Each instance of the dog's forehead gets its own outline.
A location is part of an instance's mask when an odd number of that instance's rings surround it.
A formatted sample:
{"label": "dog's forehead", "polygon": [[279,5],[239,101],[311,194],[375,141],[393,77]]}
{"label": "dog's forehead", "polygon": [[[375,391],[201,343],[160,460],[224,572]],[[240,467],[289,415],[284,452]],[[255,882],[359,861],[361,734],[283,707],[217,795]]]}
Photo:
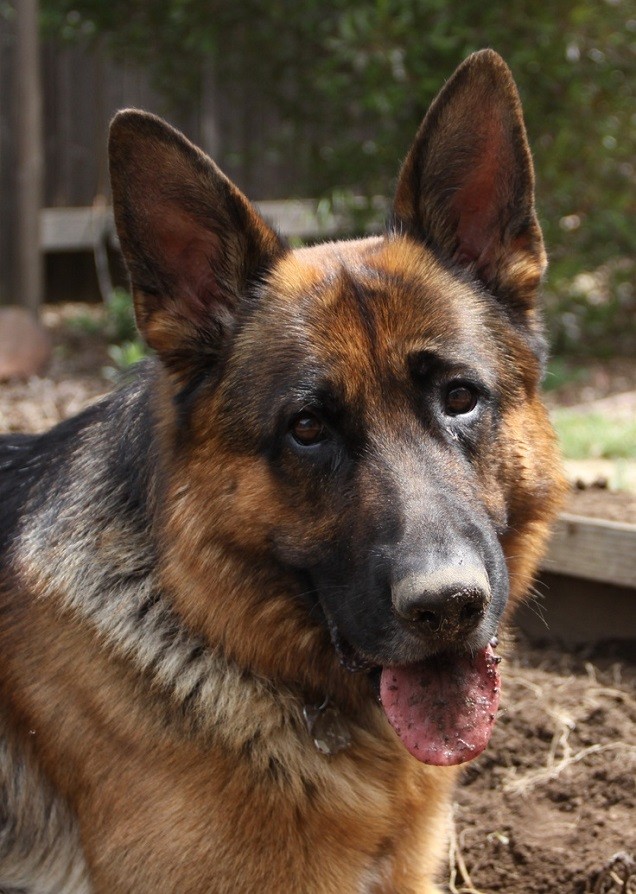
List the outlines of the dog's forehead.
{"label": "dog's forehead", "polygon": [[267,315],[276,327],[281,339],[290,343],[297,339],[316,346],[323,357],[348,363],[362,354],[372,352],[376,359],[384,352],[388,360],[396,350],[402,355],[410,351],[446,349],[455,343],[460,351],[463,345],[483,342],[486,329],[484,297],[466,281],[439,262],[432,251],[408,238],[397,236],[329,243],[295,251],[282,258],[270,276],[267,300]]}
{"label": "dog's forehead", "polygon": [[234,345],[224,381],[227,407],[253,405],[254,413],[270,420],[279,405],[311,403],[314,395],[331,395],[342,406],[376,409],[403,399],[412,382],[411,362],[420,353],[432,352],[457,369],[471,368],[492,386],[499,375],[493,366],[497,350],[489,324],[489,301],[468,280],[445,268],[427,248],[406,237],[398,236],[328,244],[287,253],[272,269]]}

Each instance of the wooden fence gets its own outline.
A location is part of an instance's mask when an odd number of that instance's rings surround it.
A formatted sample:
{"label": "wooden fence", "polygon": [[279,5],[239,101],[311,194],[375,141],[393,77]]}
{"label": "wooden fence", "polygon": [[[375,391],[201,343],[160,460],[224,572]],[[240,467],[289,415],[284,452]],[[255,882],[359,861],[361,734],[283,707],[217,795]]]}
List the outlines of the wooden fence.
{"label": "wooden fence", "polygon": [[[260,147],[273,146],[281,123],[276,114],[258,95],[259,84],[250,84],[241,89],[241,109],[217,90],[212,78],[208,78],[204,98],[189,108],[175,110],[154,90],[146,72],[133,66],[115,63],[98,47],[85,47],[47,41],[41,48],[43,106],[44,204],[46,208],[90,208],[95,204],[102,205],[109,192],[106,149],[108,123],[115,111],[128,106],[143,108],[166,117],[213,156],[228,174],[254,199],[277,199],[298,193],[298,170],[294,159],[275,158],[275,153],[260,151]],[[16,229],[17,207],[16,178],[17,163],[16,124],[18,120],[15,24],[0,15],[0,304],[16,301]],[[255,147],[259,149],[257,163],[253,165]]]}
{"label": "wooden fence", "polygon": [[[134,105],[162,112],[161,102],[142,73],[133,69],[117,68],[99,52],[91,52],[75,46],[61,46],[48,43],[41,50],[44,171],[44,203],[47,207],[92,206],[97,197],[108,195],[106,144],[108,121],[116,109],[125,105]],[[0,18],[0,302],[15,300],[16,278],[16,228],[17,206],[16,171],[18,166],[16,133],[19,110],[17,106],[17,79],[14,29],[10,23]]]}

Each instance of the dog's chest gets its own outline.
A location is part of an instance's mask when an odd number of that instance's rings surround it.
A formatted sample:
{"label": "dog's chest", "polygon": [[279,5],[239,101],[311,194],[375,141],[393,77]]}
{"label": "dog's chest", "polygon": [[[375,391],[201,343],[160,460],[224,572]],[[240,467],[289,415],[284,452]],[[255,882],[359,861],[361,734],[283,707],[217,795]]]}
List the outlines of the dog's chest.
{"label": "dog's chest", "polygon": [[92,889],[75,819],[63,800],[57,795],[30,760],[17,749],[11,739],[4,737],[0,715],[0,827],[0,891],[26,891],[32,894],[91,894]]}
{"label": "dog's chest", "polygon": [[361,876],[357,890],[357,894],[389,894],[393,890],[391,882],[393,866],[393,858],[388,856],[377,858]]}

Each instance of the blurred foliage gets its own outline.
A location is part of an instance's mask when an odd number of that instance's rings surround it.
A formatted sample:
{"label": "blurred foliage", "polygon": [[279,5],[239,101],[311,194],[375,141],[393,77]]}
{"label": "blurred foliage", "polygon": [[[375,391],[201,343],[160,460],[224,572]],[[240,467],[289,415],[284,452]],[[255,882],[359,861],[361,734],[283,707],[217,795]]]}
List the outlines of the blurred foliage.
{"label": "blurred foliage", "polygon": [[98,317],[93,313],[79,313],[69,321],[71,328],[83,333],[99,337],[108,343],[107,353],[113,365],[102,368],[106,378],[114,382],[119,382],[123,374],[127,373],[133,365],[151,354],[150,350],[141,339],[137,329],[132,298],[127,289],[115,288],[104,306],[103,314]]}
{"label": "blurred foliage", "polygon": [[105,334],[108,340],[117,345],[136,340],[138,336],[133,304],[131,296],[127,290],[120,288],[114,288],[106,305]]}
{"label": "blurred foliage", "polygon": [[121,344],[125,342],[135,340],[138,336],[132,299],[128,291],[121,288],[115,288],[104,306],[103,314],[98,316],[89,312],[76,314],[70,321],[71,328],[90,335],[99,335],[112,344]]}
{"label": "blurred foliage", "polygon": [[115,288],[105,306],[106,310],[104,326],[104,335],[109,342],[108,355],[114,365],[105,367],[103,371],[104,375],[113,382],[118,382],[123,374],[127,374],[131,367],[152,353],[141,339],[137,329],[132,298],[127,290],[120,288]]}
{"label": "blurred foliage", "polygon": [[[552,346],[555,353],[574,355],[593,355],[601,358],[619,355],[636,357],[636,262],[628,258],[620,258],[604,264],[592,271],[581,272],[572,277],[561,273],[562,265],[555,264],[548,282],[548,311]],[[579,258],[579,263],[585,271],[586,257]]]}
{"label": "blurred foliage", "polygon": [[581,367],[577,362],[573,367],[571,358],[560,356],[551,356],[548,361],[547,367],[542,384],[542,391],[547,392],[557,391],[573,383],[580,383],[585,381],[587,377],[585,367]]}
{"label": "blurred foliage", "polygon": [[104,367],[102,371],[105,377],[114,383],[119,383],[123,375],[127,375],[133,366],[148,356],[148,350],[145,345],[138,336],[136,338],[122,342],[121,344],[111,344],[108,348],[108,355],[114,365]]}
{"label": "blurred foliage", "polygon": [[[468,0],[302,0],[108,0],[42,0],[44,21],[50,34],[103,41],[114,55],[149,67],[156,84],[177,108],[198,105],[206,71],[214,70],[214,79],[240,109],[246,83],[257,85],[258,96],[281,116],[278,154],[292,153],[299,162],[298,194],[324,196],[336,185],[342,191],[365,195],[386,194],[429,102],[457,64],[472,50],[491,45],[507,59],[519,86],[538,173],[538,207],[552,259],[547,298],[557,344],[562,349],[611,349],[615,335],[624,351],[636,348],[636,337],[626,322],[636,314],[633,269],[617,269],[616,260],[635,256],[636,13],[632,0],[559,0],[554,4],[538,4],[532,0],[511,0],[504,6]],[[576,278],[583,272],[602,277],[611,294],[581,287]],[[599,330],[603,345],[584,343],[581,333]],[[257,146],[253,152],[262,154],[272,148]]]}
{"label": "blurred foliage", "polygon": [[564,456],[570,459],[584,459],[588,458],[607,459],[636,459],[636,421],[620,418],[609,421],[607,415],[596,413],[584,413],[579,410],[567,409],[556,409],[551,415]]}

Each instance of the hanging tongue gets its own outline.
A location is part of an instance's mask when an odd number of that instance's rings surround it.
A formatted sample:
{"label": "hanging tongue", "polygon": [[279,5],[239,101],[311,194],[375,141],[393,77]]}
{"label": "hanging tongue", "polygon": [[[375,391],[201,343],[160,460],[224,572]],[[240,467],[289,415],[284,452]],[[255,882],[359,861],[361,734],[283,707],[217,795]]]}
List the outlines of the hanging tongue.
{"label": "hanging tongue", "polygon": [[500,680],[498,660],[490,645],[472,657],[443,656],[409,667],[386,667],[382,670],[380,689],[381,702],[389,721],[409,752],[421,762],[436,765],[451,765],[463,763],[479,755],[485,748],[490,738],[499,702]]}

